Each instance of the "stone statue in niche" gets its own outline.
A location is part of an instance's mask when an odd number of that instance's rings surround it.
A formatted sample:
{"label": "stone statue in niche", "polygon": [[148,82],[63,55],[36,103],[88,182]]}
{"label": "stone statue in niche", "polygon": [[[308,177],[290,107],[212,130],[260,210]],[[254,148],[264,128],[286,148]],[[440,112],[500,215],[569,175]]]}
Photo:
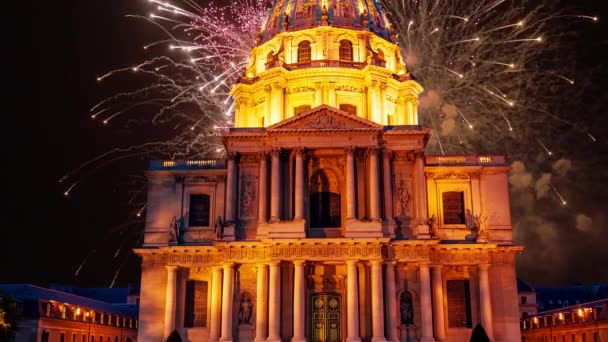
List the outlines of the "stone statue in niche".
{"label": "stone statue in niche", "polygon": [[169,227],[169,242],[176,243],[180,242],[180,231],[182,227],[182,220],[176,218],[178,217],[174,216],[171,221]]}
{"label": "stone statue in niche", "polygon": [[408,189],[406,180],[402,178],[399,182],[396,188],[397,192],[397,197],[399,200],[399,204],[400,212],[398,216],[404,217],[407,216],[409,203],[412,196]]}
{"label": "stone statue in niche", "polygon": [[241,300],[238,316],[239,324],[245,324],[250,325],[253,311],[253,305],[252,301],[250,297],[244,294],[243,293]]}
{"label": "stone statue in niche", "polygon": [[411,295],[407,292],[403,292],[400,299],[401,325],[413,325],[414,323],[413,311],[413,307]]}

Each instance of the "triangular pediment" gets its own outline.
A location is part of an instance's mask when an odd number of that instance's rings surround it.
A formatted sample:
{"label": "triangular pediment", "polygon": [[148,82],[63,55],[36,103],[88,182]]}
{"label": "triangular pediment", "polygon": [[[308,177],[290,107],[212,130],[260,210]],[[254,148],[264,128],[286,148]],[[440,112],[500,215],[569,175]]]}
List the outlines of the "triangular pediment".
{"label": "triangular pediment", "polygon": [[295,116],[277,123],[267,128],[268,132],[277,131],[313,131],[360,130],[381,130],[382,126],[373,122],[353,115],[345,111],[326,105],[321,105]]}

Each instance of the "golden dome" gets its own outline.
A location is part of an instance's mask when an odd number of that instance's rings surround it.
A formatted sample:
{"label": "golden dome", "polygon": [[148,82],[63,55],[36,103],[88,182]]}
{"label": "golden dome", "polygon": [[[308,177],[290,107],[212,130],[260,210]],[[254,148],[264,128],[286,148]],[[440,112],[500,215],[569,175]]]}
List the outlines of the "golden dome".
{"label": "golden dome", "polygon": [[302,30],[320,26],[329,26],[360,30],[367,30],[388,41],[394,42],[394,36],[391,31],[392,27],[389,23],[379,3],[374,0],[276,0],[270,9],[268,15],[261,28],[258,38],[258,44],[271,39],[281,32]]}

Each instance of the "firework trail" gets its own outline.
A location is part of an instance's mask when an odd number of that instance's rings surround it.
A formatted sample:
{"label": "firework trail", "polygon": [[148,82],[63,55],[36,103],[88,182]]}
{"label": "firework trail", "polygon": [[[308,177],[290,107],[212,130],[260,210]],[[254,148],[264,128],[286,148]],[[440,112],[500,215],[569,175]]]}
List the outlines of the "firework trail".
{"label": "firework trail", "polygon": [[429,0],[384,0],[383,4],[399,32],[397,39],[403,51],[408,67],[425,90],[420,99],[419,116],[422,124],[435,130],[427,152],[446,154],[469,153],[506,153],[514,158],[521,158],[535,147],[530,145],[534,138],[538,142],[536,146],[551,155],[550,148],[539,139],[551,141],[553,136],[567,130],[589,141],[592,135],[585,129],[586,125],[573,116],[558,112],[554,105],[563,104],[565,98],[577,99],[583,88],[577,85],[575,65],[571,63],[572,37],[566,32],[575,32],[577,25],[598,21],[597,17],[571,12],[559,7],[559,1],[543,3],[517,0],[443,1]]}

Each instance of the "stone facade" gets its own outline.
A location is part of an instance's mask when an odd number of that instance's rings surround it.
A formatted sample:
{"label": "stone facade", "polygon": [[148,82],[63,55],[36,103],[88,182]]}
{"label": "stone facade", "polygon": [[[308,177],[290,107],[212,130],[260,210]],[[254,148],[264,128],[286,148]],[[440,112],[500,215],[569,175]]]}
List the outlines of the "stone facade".
{"label": "stone facade", "polygon": [[[501,156],[427,156],[423,153],[431,131],[418,126],[416,106],[422,87],[412,79],[388,30],[385,20],[374,20],[374,32],[367,25],[371,11],[384,19],[374,1],[367,1],[358,25],[330,26],[323,16],[305,28],[285,25],[282,30],[263,30],[243,79],[232,90],[236,105],[235,126],[222,133],[228,158],[219,160],[155,161],[147,173],[149,184],[144,245],[134,251],[142,258],[139,342],[164,340],[174,328],[188,341],[467,341],[475,324],[481,323],[494,341],[521,341],[520,335],[514,258],[523,248],[513,245],[505,158]],[[279,22],[273,9],[270,22]],[[280,0],[273,8],[287,5]],[[305,4],[297,1],[291,10]],[[350,63],[339,62],[350,55]],[[306,56],[297,55],[306,48]]]}

